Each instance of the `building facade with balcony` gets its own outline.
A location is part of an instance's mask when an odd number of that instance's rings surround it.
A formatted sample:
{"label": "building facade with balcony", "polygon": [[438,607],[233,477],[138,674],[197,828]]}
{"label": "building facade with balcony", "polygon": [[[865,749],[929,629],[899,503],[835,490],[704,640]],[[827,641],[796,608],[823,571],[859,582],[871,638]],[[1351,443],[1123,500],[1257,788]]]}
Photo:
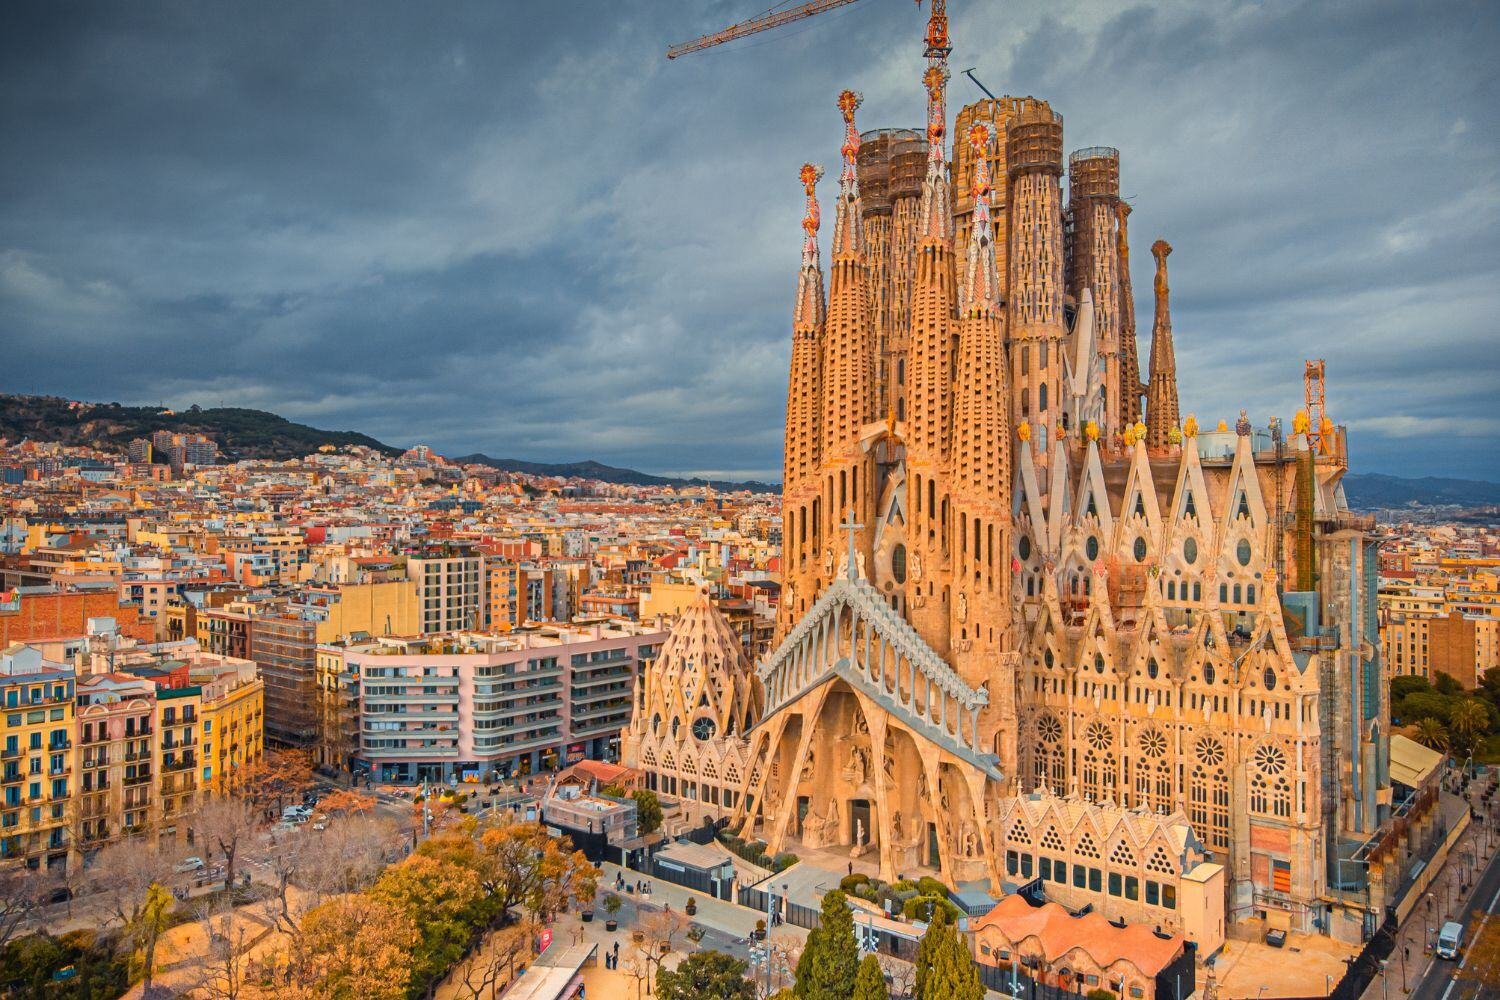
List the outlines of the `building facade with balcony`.
{"label": "building facade with balcony", "polygon": [[617,755],[619,730],[629,721],[635,684],[644,664],[656,654],[665,633],[626,620],[588,625],[529,628],[503,635],[462,632],[410,638],[387,637],[319,647],[320,696],[328,743],[339,744],[350,729],[358,733],[356,746],[329,746],[329,759],[350,758],[352,768],[388,782],[473,781],[529,773],[566,761]]}
{"label": "building facade with balcony", "polygon": [[69,665],[45,659],[40,650],[26,646],[13,646],[0,653],[0,723],[0,864],[17,860],[31,868],[65,869],[72,846],[73,801],[78,759],[74,741],[74,669]]}

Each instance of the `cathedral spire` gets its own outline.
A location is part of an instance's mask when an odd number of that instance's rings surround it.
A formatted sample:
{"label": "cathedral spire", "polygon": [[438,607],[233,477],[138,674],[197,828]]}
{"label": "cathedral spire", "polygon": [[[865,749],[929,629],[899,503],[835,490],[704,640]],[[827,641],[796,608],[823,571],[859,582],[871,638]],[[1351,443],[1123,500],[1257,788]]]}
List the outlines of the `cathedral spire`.
{"label": "cathedral spire", "polygon": [[[950,193],[945,164],[945,141],[946,125],[945,92],[948,73],[945,56],[931,58],[922,82],[928,93],[928,116],[927,131],[928,151],[927,168],[923,183],[918,236],[919,241],[931,241],[951,243],[953,222]],[[943,33],[946,39],[946,26]]]}
{"label": "cathedral spire", "polygon": [[986,149],[993,136],[993,128],[989,123],[979,122],[970,131],[968,140],[974,152],[974,177],[972,185],[973,204],[972,227],[967,251],[964,286],[962,290],[962,312],[966,315],[997,315],[999,311],[998,276],[989,201],[992,190]]}
{"label": "cathedral spire", "polygon": [[817,237],[820,226],[820,210],[815,191],[816,185],[823,174],[823,168],[806,162],[801,168],[800,177],[806,196],[806,208],[802,226],[805,233],[794,318],[794,330],[799,333],[815,333],[824,318],[823,284]]}
{"label": "cathedral spire", "polygon": [[1168,448],[1170,431],[1178,424],[1178,399],[1174,350],[1171,327],[1166,257],[1173,251],[1171,245],[1159,238],[1150,248],[1156,261],[1155,291],[1155,312],[1149,364],[1149,383],[1147,393],[1147,446],[1152,449]]}
{"label": "cathedral spire", "polygon": [[845,124],[845,139],[841,149],[842,161],[832,247],[833,259],[838,260],[846,256],[863,258],[865,250],[860,197],[857,174],[857,159],[860,147],[860,137],[855,125],[855,112],[862,102],[862,96],[847,88],[838,96],[838,105]]}
{"label": "cathedral spire", "polygon": [[1136,332],[1136,319],[1130,270],[1128,228],[1127,221],[1132,207],[1122,199],[1115,202],[1117,225],[1117,252],[1119,273],[1120,385],[1117,427],[1123,428],[1132,426],[1139,421],[1141,396],[1143,391],[1140,378]]}

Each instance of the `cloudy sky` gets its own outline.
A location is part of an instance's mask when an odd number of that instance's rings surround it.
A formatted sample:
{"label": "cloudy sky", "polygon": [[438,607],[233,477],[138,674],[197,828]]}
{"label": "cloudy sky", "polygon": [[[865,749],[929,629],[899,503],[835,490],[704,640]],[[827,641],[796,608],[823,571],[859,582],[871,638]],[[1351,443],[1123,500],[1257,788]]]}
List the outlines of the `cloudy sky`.
{"label": "cloudy sky", "polygon": [[[863,91],[862,127],[919,125],[922,11],[907,0],[866,0],[775,33],[667,63],[666,45],[759,13],[765,0],[557,0],[458,2],[34,2],[0,7],[0,390],[124,402],[256,406],[327,428],[362,430],[390,443],[545,460],[594,459],[651,470],[778,478],[792,294],[799,249],[797,166],[809,158],[835,168],[841,134],[834,96],[845,86]],[[981,95],[958,71],[970,66],[993,92],[1046,96],[1065,116],[1068,149],[1105,143],[1122,149],[1122,189],[1131,202],[1137,286],[1149,289],[1150,241],[1169,238],[1182,405],[1206,423],[1247,408],[1258,423],[1298,407],[1304,357],[1327,358],[1330,414],[1350,427],[1356,469],[1500,479],[1500,17],[1493,2],[1092,2],[951,0],[955,106]]]}

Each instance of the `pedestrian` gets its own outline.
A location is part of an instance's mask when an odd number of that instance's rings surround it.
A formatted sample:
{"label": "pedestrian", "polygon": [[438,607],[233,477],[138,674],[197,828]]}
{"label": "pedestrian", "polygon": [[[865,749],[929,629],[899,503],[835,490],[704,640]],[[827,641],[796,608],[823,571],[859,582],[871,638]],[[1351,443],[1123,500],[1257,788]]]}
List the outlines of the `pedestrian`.
{"label": "pedestrian", "polygon": [[848,875],[851,876],[853,875],[853,865],[851,860],[848,864]]}

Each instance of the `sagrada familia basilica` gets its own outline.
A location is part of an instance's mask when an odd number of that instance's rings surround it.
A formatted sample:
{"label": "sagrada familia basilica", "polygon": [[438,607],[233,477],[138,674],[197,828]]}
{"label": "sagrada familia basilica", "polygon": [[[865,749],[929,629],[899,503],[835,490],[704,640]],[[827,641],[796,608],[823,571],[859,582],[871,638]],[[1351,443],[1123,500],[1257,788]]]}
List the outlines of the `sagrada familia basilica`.
{"label": "sagrada familia basilica", "polygon": [[1359,941],[1374,930],[1398,885],[1407,837],[1433,803],[1392,805],[1386,683],[1378,650],[1374,526],[1344,504],[1345,433],[1316,408],[1261,428],[1245,416],[1208,427],[1179,412],[1165,240],[1152,244],[1154,315],[1145,377],[1138,361],[1127,203],[1121,199],[1118,150],[1082,148],[1064,161],[1063,118],[1042,99],[1004,97],[959,110],[951,156],[946,140],[947,20],[934,15],[926,35],[926,130],[857,131],[855,93],[838,96],[845,127],[825,294],[816,167],[802,167],[805,236],[795,298],[786,418],[780,613],[773,653],[754,666],[707,599],[680,620],[641,687],[624,754],[652,783],[777,851],[830,850],[877,861],[884,879],[930,871],[952,884],[1014,885],[1035,878],[1074,903],[1108,892],[1130,913],[1168,927],[1192,903],[1230,923],[1247,919]]}

